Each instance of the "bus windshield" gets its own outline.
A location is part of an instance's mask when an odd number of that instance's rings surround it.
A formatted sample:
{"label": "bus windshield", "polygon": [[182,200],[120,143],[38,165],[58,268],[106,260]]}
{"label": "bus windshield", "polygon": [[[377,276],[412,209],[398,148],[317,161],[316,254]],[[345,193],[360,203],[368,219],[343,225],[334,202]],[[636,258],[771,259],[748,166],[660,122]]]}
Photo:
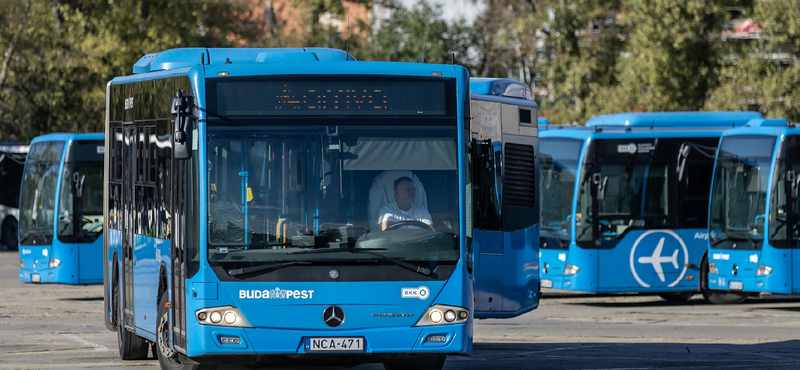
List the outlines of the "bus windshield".
{"label": "bus windshield", "polygon": [[58,238],[61,242],[70,243],[90,243],[97,239],[103,230],[103,154],[104,142],[99,140],[72,141],[68,150],[62,172],[62,179],[60,189],[58,219]]}
{"label": "bus windshield", "polygon": [[760,249],[764,231],[765,219],[766,194],[769,184],[770,165],[775,141],[774,136],[726,136],[721,142],[714,174],[710,215],[710,239],[711,247],[721,249]]}
{"label": "bus windshield", "polygon": [[23,181],[21,198],[19,227],[20,245],[47,245],[52,243],[54,225],[55,197],[60,163],[64,145],[63,140],[34,143],[30,148],[23,177]]}
{"label": "bus windshield", "polygon": [[[208,258],[210,264],[234,267],[255,263],[270,263],[288,261],[335,261],[346,263],[376,259],[371,253],[295,253],[305,251],[379,248],[382,256],[434,266],[440,262],[456,262],[459,257],[458,229],[459,191],[455,119],[379,118],[359,118],[356,126],[351,119],[325,119],[331,125],[319,126],[320,119],[302,118],[274,119],[210,119],[207,133],[208,193]],[[401,198],[410,194],[414,200],[410,209],[400,209]],[[387,219],[395,222],[383,231],[378,223]]]}
{"label": "bus windshield", "polygon": [[[586,165],[582,175],[580,196],[587,201],[581,200],[579,207],[580,213],[586,217],[576,219],[579,242],[593,239],[593,218],[597,220],[597,238],[611,240],[619,239],[628,229],[643,229],[662,228],[668,225],[668,169],[669,163],[662,158],[656,158],[655,154],[659,143],[657,139],[601,139],[594,142],[594,162]],[[602,197],[594,196],[598,181],[603,184]],[[597,215],[593,215],[593,206],[592,201],[596,201]]]}
{"label": "bus windshield", "polygon": [[539,246],[543,248],[568,248],[571,236],[570,218],[574,196],[574,191],[580,154],[583,141],[575,139],[551,138],[542,138],[540,142],[540,161],[541,169],[540,184],[542,237],[547,241]]}

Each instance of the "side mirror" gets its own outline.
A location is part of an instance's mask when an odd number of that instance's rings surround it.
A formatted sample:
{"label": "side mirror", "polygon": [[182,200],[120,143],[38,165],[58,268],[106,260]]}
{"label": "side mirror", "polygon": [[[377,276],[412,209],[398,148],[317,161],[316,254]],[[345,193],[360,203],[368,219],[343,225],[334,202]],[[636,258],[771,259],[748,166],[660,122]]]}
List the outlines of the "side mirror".
{"label": "side mirror", "polygon": [[786,190],[788,198],[793,199],[798,199],[798,189],[800,186],[800,179],[794,170],[788,170],[785,177],[786,185]]}
{"label": "side mirror", "polygon": [[178,160],[183,160],[190,159],[192,154],[192,147],[193,139],[192,135],[193,129],[193,122],[192,111],[194,107],[193,100],[193,96],[183,95],[183,91],[179,89],[176,96],[172,99],[171,112],[174,117],[173,126],[173,148],[174,158]]}
{"label": "side mirror", "polygon": [[599,201],[604,200],[605,190],[607,184],[608,176],[603,176],[599,173],[595,173],[592,178],[592,182],[594,186],[595,192],[595,199]]}
{"label": "side mirror", "polygon": [[75,196],[78,198],[82,198],[83,194],[83,190],[85,179],[85,175],[81,175],[78,171],[73,174],[73,181],[75,184],[75,192],[76,190]]}

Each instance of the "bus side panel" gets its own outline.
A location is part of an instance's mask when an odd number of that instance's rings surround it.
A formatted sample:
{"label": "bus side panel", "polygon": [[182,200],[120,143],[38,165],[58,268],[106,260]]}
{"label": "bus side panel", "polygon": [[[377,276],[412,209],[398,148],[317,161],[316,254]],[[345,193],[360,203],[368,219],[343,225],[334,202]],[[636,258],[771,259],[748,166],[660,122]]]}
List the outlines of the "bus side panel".
{"label": "bus side panel", "polygon": [[[106,261],[107,265],[107,274],[105,278],[107,282],[107,296],[110,297],[108,301],[109,303],[106,308],[110,323],[113,316],[111,304],[113,297],[113,277],[115,269],[118,269],[117,273],[120,273],[121,266],[119,264],[121,254],[122,236],[121,230],[109,229],[104,234],[104,238],[107,238],[108,251],[107,254],[108,260]],[[116,284],[120,284],[119,280]],[[119,288],[121,293],[121,287],[117,287]]]}
{"label": "bus side panel", "polygon": [[503,267],[503,231],[474,230],[473,248],[473,252],[475,256],[474,265],[475,286],[474,291],[475,299],[475,316],[480,318],[485,314],[495,311],[502,311],[503,275],[502,271]]}
{"label": "bus side panel", "polygon": [[73,248],[77,248],[79,257],[79,284],[90,284],[101,283],[103,278],[102,261],[103,255],[102,251],[103,245],[103,239],[102,236],[91,243],[83,243],[75,244]]}
{"label": "bus side panel", "polygon": [[156,239],[141,235],[135,235],[133,252],[134,256],[133,268],[134,272],[134,307],[135,323],[138,335],[151,340],[155,340],[155,331],[157,319],[157,304],[158,282],[160,265],[156,257]]}
{"label": "bus side panel", "polygon": [[540,279],[538,254],[539,250],[539,225],[537,224],[522,230],[506,233],[504,238],[503,295],[503,311],[511,313],[518,313],[535,309],[538,305],[539,287]]}

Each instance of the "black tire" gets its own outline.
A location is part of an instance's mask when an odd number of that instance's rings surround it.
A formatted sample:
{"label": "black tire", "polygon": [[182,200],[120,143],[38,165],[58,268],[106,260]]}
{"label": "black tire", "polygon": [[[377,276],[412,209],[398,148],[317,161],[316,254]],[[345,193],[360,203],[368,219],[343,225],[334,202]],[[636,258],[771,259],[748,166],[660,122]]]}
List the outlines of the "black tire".
{"label": "black tire", "polygon": [[714,304],[738,304],[746,300],[749,294],[742,292],[736,292],[713,290],[709,289],[708,284],[708,265],[707,256],[704,256],[701,262],[700,271],[701,287],[701,291],[705,300]]}
{"label": "black tire", "polygon": [[683,303],[689,301],[693,297],[696,292],[692,291],[685,291],[683,292],[671,292],[661,293],[658,295],[668,302]]}
{"label": "black tire", "polygon": [[166,306],[167,298],[167,294],[162,294],[159,300],[157,322],[156,342],[153,348],[161,369],[164,370],[214,370],[218,367],[216,365],[202,364],[183,364],[180,360],[178,355],[169,345],[169,311]]}
{"label": "black tire", "polygon": [[10,251],[18,251],[18,237],[17,233],[18,223],[16,219],[12,217],[9,217],[3,222],[2,229],[0,232],[0,238],[2,238],[2,244],[4,249]]}
{"label": "black tire", "polygon": [[[118,320],[117,331],[119,352],[121,360],[142,360],[147,358],[149,347],[150,347],[147,341],[135,334],[125,329],[121,319],[122,316],[118,314]],[[117,297],[119,293],[115,293]]]}
{"label": "black tire", "polygon": [[437,356],[435,357],[407,360],[388,361],[383,363],[385,370],[405,370],[409,369],[422,370],[441,370],[443,367],[447,356]]}

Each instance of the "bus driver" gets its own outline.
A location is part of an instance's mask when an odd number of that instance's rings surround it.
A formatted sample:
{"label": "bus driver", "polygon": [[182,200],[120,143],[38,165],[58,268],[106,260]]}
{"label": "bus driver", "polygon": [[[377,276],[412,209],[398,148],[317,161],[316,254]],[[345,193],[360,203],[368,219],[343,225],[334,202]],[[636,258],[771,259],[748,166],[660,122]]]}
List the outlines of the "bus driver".
{"label": "bus driver", "polygon": [[[416,189],[413,180],[408,177],[401,177],[394,181],[394,191],[395,201],[382,207],[378,213],[379,214],[378,223],[382,231],[397,223],[407,221],[417,221],[427,224],[433,231],[433,225],[430,214],[424,206],[417,204],[413,204],[416,196]],[[419,226],[408,225],[400,227],[402,229],[421,229]]]}

